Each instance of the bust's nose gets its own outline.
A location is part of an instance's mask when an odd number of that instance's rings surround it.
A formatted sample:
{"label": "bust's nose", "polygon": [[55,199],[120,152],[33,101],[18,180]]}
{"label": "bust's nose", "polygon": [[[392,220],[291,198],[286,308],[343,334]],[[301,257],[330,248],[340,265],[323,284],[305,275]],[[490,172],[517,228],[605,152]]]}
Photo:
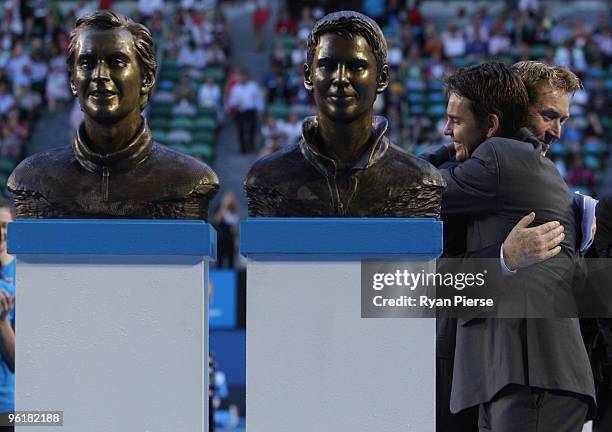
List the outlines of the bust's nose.
{"label": "bust's nose", "polygon": [[96,66],[93,72],[93,79],[97,81],[106,81],[110,80],[110,73],[109,68],[107,64],[104,60],[100,60],[96,65]]}
{"label": "bust's nose", "polygon": [[348,72],[349,74],[348,68],[343,64],[338,64],[334,73],[333,80],[333,84],[339,87],[345,87],[349,85]]}

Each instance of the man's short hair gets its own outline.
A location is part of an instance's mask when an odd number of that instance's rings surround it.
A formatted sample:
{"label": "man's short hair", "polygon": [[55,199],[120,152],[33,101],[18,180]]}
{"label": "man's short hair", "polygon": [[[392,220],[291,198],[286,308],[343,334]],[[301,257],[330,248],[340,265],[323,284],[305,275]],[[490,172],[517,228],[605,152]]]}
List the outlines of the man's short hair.
{"label": "man's short hair", "polygon": [[115,28],[124,29],[128,31],[132,34],[137,55],[138,60],[142,70],[143,78],[154,84],[157,67],[157,62],[155,56],[154,44],[152,36],[149,30],[143,25],[135,22],[126,16],[107,10],[98,10],[77,19],[75,28],[71,33],[66,62],[69,73],[72,77],[73,70],[75,65],[76,46],[78,42],[78,36],[81,31],[88,28],[101,29],[111,29]]}
{"label": "man's short hair", "polygon": [[375,57],[377,64],[377,72],[379,76],[383,67],[386,63],[387,53],[387,45],[383,32],[375,21],[363,14],[353,11],[339,11],[327,15],[316,22],[307,39],[307,61],[308,65],[312,65],[316,48],[322,35],[329,33],[334,33],[346,37],[362,36],[368,43]]}
{"label": "man's short hair", "polygon": [[499,119],[501,132],[506,137],[511,137],[521,128],[526,126],[528,116],[529,100],[526,88],[519,77],[511,69],[508,65],[500,62],[486,62],[481,64],[459,69],[451,75],[445,78],[444,83],[448,94],[454,93],[469,100],[471,111],[478,120],[483,121],[491,114],[496,114]]}
{"label": "man's short hair", "polygon": [[526,87],[531,105],[538,101],[539,90],[542,85],[549,85],[552,90],[560,90],[566,93],[570,94],[582,88],[582,84],[579,78],[573,72],[566,68],[559,66],[549,65],[545,63],[537,61],[520,61],[511,66],[512,69],[521,79]]}

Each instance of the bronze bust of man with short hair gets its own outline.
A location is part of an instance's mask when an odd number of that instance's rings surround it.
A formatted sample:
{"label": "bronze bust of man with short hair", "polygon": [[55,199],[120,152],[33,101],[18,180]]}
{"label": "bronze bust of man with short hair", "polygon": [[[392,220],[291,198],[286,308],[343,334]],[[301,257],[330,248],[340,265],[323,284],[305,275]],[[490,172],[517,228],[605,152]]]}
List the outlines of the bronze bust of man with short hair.
{"label": "bronze bust of man with short hair", "polygon": [[373,20],[357,12],[343,11],[327,15],[316,23],[308,39],[307,62],[304,66],[304,84],[306,89],[313,92],[318,114],[304,121],[302,138],[299,143],[260,159],[251,168],[245,182],[250,216],[271,217],[440,217],[441,194],[445,184],[440,174],[433,166],[391,144],[386,136],[387,120],[383,117],[373,116],[373,105],[377,95],[385,90],[389,81],[389,68],[386,62],[386,42],[381,30]]}
{"label": "bronze bust of man with short hair", "polygon": [[72,146],[62,147],[34,155],[23,161],[14,171],[8,181],[8,187],[14,198],[18,218],[92,218],[207,219],[209,202],[219,188],[217,175],[206,164],[154,142],[150,130],[141,114],[148,101],[155,82],[156,62],[151,34],[147,28],[121,15],[108,11],[97,11],[78,19],[71,36],[67,62],[71,87],[85,115]]}

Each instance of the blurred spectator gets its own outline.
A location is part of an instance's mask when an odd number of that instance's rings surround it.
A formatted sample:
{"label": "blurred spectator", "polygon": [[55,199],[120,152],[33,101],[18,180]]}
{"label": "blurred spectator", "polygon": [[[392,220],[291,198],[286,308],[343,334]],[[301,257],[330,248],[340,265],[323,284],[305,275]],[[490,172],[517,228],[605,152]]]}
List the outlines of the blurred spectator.
{"label": "blurred spectator", "polygon": [[46,101],[51,112],[55,111],[58,102],[68,101],[72,97],[69,88],[67,73],[64,61],[64,59],[60,57],[56,57],[51,63],[45,86],[46,95]]}
{"label": "blurred spectator", "polygon": [[191,81],[189,73],[186,71],[181,74],[180,83],[176,86],[175,91],[174,105],[172,109],[173,116],[192,116],[196,114],[197,90],[194,83]]}
{"label": "blurred spectator", "polygon": [[18,109],[12,109],[7,113],[5,122],[1,127],[2,143],[0,149],[0,157],[6,157],[14,161],[19,161],[23,153],[23,147],[29,135],[29,130],[26,122],[20,119]]}
{"label": "blurred spectator", "polygon": [[204,107],[213,107],[219,110],[221,106],[221,90],[219,85],[215,82],[214,77],[208,76],[205,81],[198,90],[198,105]]}
{"label": "blurred spectator", "polygon": [[550,32],[550,40],[551,44],[556,45],[560,45],[566,42],[570,38],[572,34],[572,30],[570,24],[569,17],[565,16],[560,19],[560,21],[553,25]]}
{"label": "blurred spectator", "polygon": [[221,67],[226,69],[228,65],[227,58],[225,52],[219,44],[213,43],[206,51],[206,63],[210,66]]}
{"label": "blurred spectator", "polygon": [[571,69],[572,65],[571,58],[570,45],[569,41],[565,43],[558,46],[555,52],[554,59],[555,64],[563,67]]}
{"label": "blurred spectator", "polygon": [[284,43],[281,41],[277,41],[273,49],[271,56],[271,63],[272,67],[276,66],[281,68],[285,68],[291,66],[291,58],[290,53],[288,53]]}
{"label": "blurred spectator", "polygon": [[398,41],[394,39],[388,40],[388,45],[387,62],[390,67],[397,68],[401,65],[404,59],[403,53]]}
{"label": "blurred spectator", "polygon": [[303,7],[301,10],[301,14],[300,19],[298,23],[298,31],[297,35],[299,40],[306,40],[309,34],[313,27],[315,22],[312,16],[311,9],[308,7]]}
{"label": "blurred spectator", "polygon": [[142,16],[146,18],[153,16],[155,11],[163,11],[164,7],[164,0],[138,0],[137,9]]}
{"label": "blurred spectator", "polygon": [[595,85],[590,98],[587,108],[588,114],[587,113],[588,124],[587,133],[603,138],[605,135],[605,131],[603,125],[603,119],[609,117],[610,103],[610,97],[609,92],[605,90],[605,85],[602,79],[595,80]]}
{"label": "blurred spectator", "polygon": [[446,72],[447,68],[446,64],[443,62],[441,56],[439,52],[435,52],[431,57],[427,66],[427,71],[428,77],[432,80],[441,80]]}
{"label": "blurred spectator", "polygon": [[266,75],[264,79],[264,83],[266,90],[266,100],[267,104],[281,103],[286,104],[290,104],[292,100],[292,90],[289,85],[285,76],[279,68],[274,68],[271,73]]}
{"label": "blurred spectator", "polygon": [[75,99],[73,106],[70,112],[69,121],[73,133],[75,133],[83,121],[84,119],[84,114],[80,108],[80,103],[79,105],[78,99]]}
{"label": "blurred spectator", "polygon": [[294,66],[298,65],[301,67],[306,61],[306,42],[302,40],[298,44],[291,53],[291,62]]}
{"label": "blurred spectator", "polygon": [[0,412],[14,412],[15,372],[15,310],[14,306],[15,298],[16,262],[15,257],[7,253],[7,224],[13,221],[11,206],[8,201],[1,199],[0,206],[0,329]]}
{"label": "blurred spectator", "polygon": [[263,48],[263,43],[265,28],[271,14],[271,12],[267,3],[267,0],[257,0],[257,5],[255,10],[253,14],[253,24],[256,36],[256,50],[259,51]]}
{"label": "blurred spectator", "polygon": [[257,129],[257,118],[258,112],[262,112],[264,107],[263,95],[259,86],[249,75],[245,70],[239,76],[236,84],[231,88],[227,105],[230,110],[235,110],[235,118],[238,129],[241,153],[248,153],[255,150],[255,137]]}
{"label": "blurred spectator", "polygon": [[12,108],[14,104],[14,99],[13,94],[9,92],[8,85],[6,81],[0,81],[0,114],[4,114],[8,112]]}
{"label": "blurred spectator", "polygon": [[471,56],[478,58],[486,56],[488,52],[488,46],[487,42],[481,39],[481,34],[477,33],[472,41],[468,42],[466,48],[466,55]]}
{"label": "blurred spectator", "polygon": [[385,14],[385,0],[362,0],[362,9],[365,14],[380,23],[382,22],[382,19]]}
{"label": "blurred spectator", "polygon": [[182,46],[179,52],[177,60],[177,64],[180,66],[185,66],[193,68],[204,68],[206,65],[206,57],[203,49],[197,47],[195,42],[191,39],[187,44]]}
{"label": "blurred spectator", "polygon": [[539,5],[539,0],[519,0],[519,10],[523,12],[528,11],[535,13],[539,10],[540,6]]}
{"label": "blurred spectator", "polygon": [[511,49],[511,40],[509,36],[503,28],[504,27],[499,26],[494,30],[492,35],[489,41],[488,51],[490,56],[494,56],[503,53],[509,53]]}
{"label": "blurred spectator", "polygon": [[482,42],[487,42],[489,38],[489,32],[488,28],[483,25],[477,16],[465,29],[465,33],[466,39],[468,43],[472,42],[478,39]]}
{"label": "blurred spectator", "polygon": [[450,24],[447,31],[442,34],[442,40],[444,55],[448,58],[456,57],[465,55],[466,50],[466,43],[464,38],[461,32],[457,28],[454,24]]}
{"label": "blurred spectator", "polygon": [[239,221],[240,220],[238,208],[238,202],[236,196],[233,192],[226,192],[221,199],[221,203],[214,215],[213,219],[215,228],[217,232],[218,245],[217,258],[217,266],[220,268],[234,268],[235,244]]}
{"label": "blurred spectator", "polygon": [[302,134],[302,122],[295,111],[290,113],[288,121],[282,123],[282,129],[285,136],[286,144],[288,146],[296,143],[300,138]]}
{"label": "blurred spectator", "polygon": [[30,76],[32,87],[36,91],[41,94],[44,94],[45,79],[47,75],[49,68],[47,63],[43,55],[42,50],[38,50],[33,53],[32,60],[29,66],[30,70]]}
{"label": "blurred spectator", "polygon": [[288,9],[284,8],[280,13],[277,22],[275,26],[275,30],[276,34],[281,35],[295,35],[297,32],[297,22],[292,18]]}
{"label": "blurred spectator", "polygon": [[18,87],[15,93],[17,103],[18,107],[22,112],[26,113],[28,120],[34,120],[36,112],[40,105],[42,101],[40,95],[34,92],[28,87],[24,85]]}
{"label": "blurred spectator", "polygon": [[30,57],[24,51],[22,42],[18,40],[13,47],[11,57],[6,65],[7,71],[8,69],[10,79],[14,82],[20,82],[27,81],[27,85],[29,85],[29,80],[26,75],[28,73],[25,68],[29,68],[31,63]]}
{"label": "blurred spectator", "polygon": [[[88,14],[96,10],[97,6],[96,2],[94,1],[79,0],[74,10],[75,14],[75,19]],[[154,1],[146,3],[154,3],[157,1]]]}
{"label": "blurred spectator", "polygon": [[273,148],[276,149],[283,145],[281,144],[286,138],[285,132],[282,126],[280,121],[273,116],[274,115],[268,113],[265,117],[265,120],[261,128],[261,133],[263,141],[263,149],[269,149]]}
{"label": "blurred spectator", "polygon": [[574,164],[569,173],[569,181],[572,185],[581,186],[585,186],[591,188],[593,187],[595,181],[593,173],[585,164],[583,159],[580,155],[576,155],[574,160]]}

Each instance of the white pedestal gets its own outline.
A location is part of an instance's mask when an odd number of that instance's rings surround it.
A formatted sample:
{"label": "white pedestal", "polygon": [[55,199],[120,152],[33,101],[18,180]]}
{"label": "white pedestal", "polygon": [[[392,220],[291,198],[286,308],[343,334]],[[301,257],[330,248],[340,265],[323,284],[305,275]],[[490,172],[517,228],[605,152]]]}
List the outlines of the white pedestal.
{"label": "white pedestal", "polygon": [[[251,432],[268,431],[349,431],[353,432],[392,431],[435,432],[435,320],[411,318],[361,318],[361,258],[388,256],[395,260],[415,257],[430,268],[434,268],[433,257],[441,247],[441,229],[439,222],[418,220],[410,221],[420,226],[412,227],[403,220],[392,220],[380,231],[381,219],[346,220],[341,219],[319,220],[308,219],[252,219],[242,224],[242,253],[248,256],[247,279],[247,430]],[[389,229],[385,237],[393,236],[420,241],[420,234],[413,238],[408,231],[427,228],[433,236],[416,248],[400,241],[387,243],[379,234]],[[319,253],[315,251],[317,241],[320,245]]]}
{"label": "white pedestal", "polygon": [[[152,432],[181,431],[207,432],[208,382],[208,314],[207,307],[208,261],[214,254],[214,230],[202,222],[71,221],[19,221],[9,228],[9,246],[17,254],[16,365],[16,410],[63,410],[63,426],[48,427],[44,430],[63,432],[132,431]],[[201,242],[198,253],[193,247],[184,245],[188,238],[190,242]],[[31,244],[42,236],[43,242]],[[17,430],[30,430],[20,425]]]}

